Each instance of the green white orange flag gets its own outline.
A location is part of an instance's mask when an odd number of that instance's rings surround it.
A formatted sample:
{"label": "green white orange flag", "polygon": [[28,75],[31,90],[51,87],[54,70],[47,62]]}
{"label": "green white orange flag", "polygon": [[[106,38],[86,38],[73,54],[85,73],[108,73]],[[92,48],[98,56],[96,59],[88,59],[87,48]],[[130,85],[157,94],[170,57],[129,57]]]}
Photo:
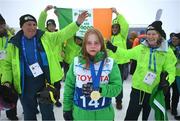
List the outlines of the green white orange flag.
{"label": "green white orange flag", "polygon": [[104,38],[110,38],[111,34],[112,16],[112,9],[110,8],[104,8],[86,9],[77,9],[61,8],[57,8],[56,6],[56,14],[58,15],[59,25],[60,30],[72,22],[76,21],[78,16],[81,12],[85,10],[88,11],[88,17],[83,23],[80,27],[79,31],[76,34],[76,36],[83,37],[85,33],[88,29],[93,27],[99,30],[103,34]]}

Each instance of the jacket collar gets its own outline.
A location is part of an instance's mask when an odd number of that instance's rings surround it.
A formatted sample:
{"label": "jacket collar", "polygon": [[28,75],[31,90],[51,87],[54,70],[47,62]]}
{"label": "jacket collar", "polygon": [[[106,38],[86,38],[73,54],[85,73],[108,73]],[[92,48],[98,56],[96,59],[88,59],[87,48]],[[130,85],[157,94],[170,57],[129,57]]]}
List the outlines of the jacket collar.
{"label": "jacket collar", "polygon": [[[168,50],[168,42],[165,40],[163,40],[160,46],[161,47],[159,47],[155,50],[158,51],[167,52]],[[144,44],[142,45],[149,47],[147,41],[144,41],[140,44]]]}
{"label": "jacket collar", "polygon": [[[23,31],[21,30],[19,31],[18,31],[16,35],[11,38],[9,43],[11,43],[17,47],[20,48],[21,44],[21,39],[23,35]],[[36,35],[35,35],[38,41],[40,41],[41,38],[45,32],[38,29]]]}

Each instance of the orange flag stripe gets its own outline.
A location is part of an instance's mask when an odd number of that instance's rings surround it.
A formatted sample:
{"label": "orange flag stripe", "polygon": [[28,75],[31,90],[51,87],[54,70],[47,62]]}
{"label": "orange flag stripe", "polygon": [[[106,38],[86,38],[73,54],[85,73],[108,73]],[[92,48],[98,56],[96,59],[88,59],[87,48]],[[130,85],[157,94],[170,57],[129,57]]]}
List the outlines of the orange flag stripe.
{"label": "orange flag stripe", "polygon": [[94,27],[100,31],[101,31],[101,32],[103,35],[105,39],[109,39],[111,37],[111,33],[112,17],[112,9],[110,8],[96,8],[98,9],[93,9],[93,21]]}

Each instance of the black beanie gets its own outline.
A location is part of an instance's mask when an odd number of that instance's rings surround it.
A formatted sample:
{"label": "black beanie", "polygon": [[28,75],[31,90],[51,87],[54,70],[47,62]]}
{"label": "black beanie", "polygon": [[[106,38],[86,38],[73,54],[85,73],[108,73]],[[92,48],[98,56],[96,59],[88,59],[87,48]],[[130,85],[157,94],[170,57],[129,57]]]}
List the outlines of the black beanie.
{"label": "black beanie", "polygon": [[52,19],[50,19],[46,22],[46,26],[49,26],[47,25],[52,24],[56,26],[56,24],[54,20]]}
{"label": "black beanie", "polygon": [[178,33],[173,36],[177,37],[179,40],[180,38],[180,33]]}
{"label": "black beanie", "polygon": [[20,22],[20,27],[21,29],[24,23],[30,21],[34,21],[37,25],[37,22],[34,16],[33,16],[29,14],[26,14],[24,15],[19,18]]}
{"label": "black beanie", "polygon": [[3,25],[1,24],[6,24],[5,20],[0,13],[0,24]]}
{"label": "black beanie", "polygon": [[146,32],[149,30],[157,30],[155,31],[159,32],[160,35],[165,39],[166,39],[166,34],[164,30],[162,28],[162,22],[160,21],[154,21],[153,23],[148,26]]}

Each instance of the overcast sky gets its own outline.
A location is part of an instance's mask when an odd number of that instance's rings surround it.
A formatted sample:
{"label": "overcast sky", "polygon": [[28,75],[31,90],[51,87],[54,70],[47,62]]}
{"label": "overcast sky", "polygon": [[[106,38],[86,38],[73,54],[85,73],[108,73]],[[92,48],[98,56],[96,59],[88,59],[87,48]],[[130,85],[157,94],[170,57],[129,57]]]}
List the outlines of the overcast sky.
{"label": "overcast sky", "polygon": [[[41,11],[48,5],[53,5],[58,7],[79,8],[107,8],[116,7],[119,12],[119,13],[123,14],[131,26],[146,26],[153,22],[155,19],[156,11],[159,9],[163,9],[163,11],[161,19],[163,23],[163,26],[165,30],[168,34],[173,31],[178,32],[180,32],[180,13],[179,15],[180,7],[180,0],[0,0],[0,12],[6,20],[7,24],[10,26],[15,27],[19,27],[19,18],[21,15],[29,13],[36,17],[38,20],[38,17]],[[56,20],[57,22],[56,16],[53,14],[53,10],[52,10],[48,12],[48,18],[52,18]]]}

